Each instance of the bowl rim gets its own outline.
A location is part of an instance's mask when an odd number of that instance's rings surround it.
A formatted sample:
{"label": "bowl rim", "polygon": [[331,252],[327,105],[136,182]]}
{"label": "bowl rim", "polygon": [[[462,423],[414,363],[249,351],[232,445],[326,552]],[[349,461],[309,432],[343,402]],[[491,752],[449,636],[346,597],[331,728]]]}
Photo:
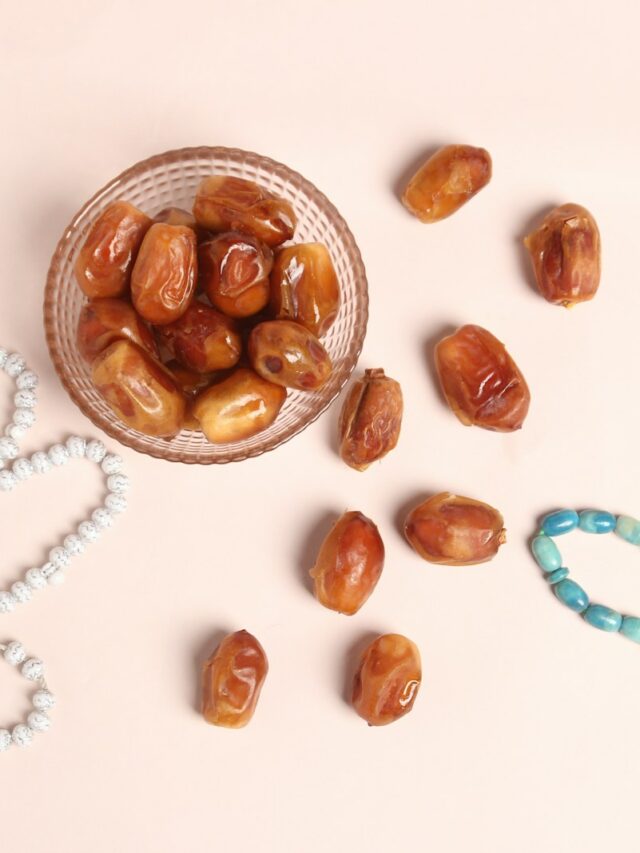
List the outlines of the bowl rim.
{"label": "bowl rim", "polygon": [[[326,195],[299,172],[269,157],[237,147],[217,146],[188,146],[159,153],[136,162],[98,189],[73,216],[58,241],[50,262],[46,278],[43,311],[46,343],[56,374],[73,402],[92,423],[120,444],[155,458],[190,465],[210,465],[244,461],[277,449],[302,432],[320,417],[338,397],[354,371],[366,337],[369,315],[368,281],[363,258],[355,238],[346,221]],[[317,411],[300,423],[293,425],[270,447],[248,449],[244,454],[218,458],[195,455],[186,457],[183,452],[167,446],[163,447],[123,437],[118,426],[114,426],[94,409],[71,380],[60,351],[57,338],[54,333],[55,283],[68,242],[79,221],[104,195],[142,171],[186,158],[226,157],[254,159],[274,173],[284,173],[302,184],[308,192],[317,194],[334,220],[336,228],[350,244],[362,283],[361,302],[362,327],[352,337],[340,378],[334,392],[325,400]]]}

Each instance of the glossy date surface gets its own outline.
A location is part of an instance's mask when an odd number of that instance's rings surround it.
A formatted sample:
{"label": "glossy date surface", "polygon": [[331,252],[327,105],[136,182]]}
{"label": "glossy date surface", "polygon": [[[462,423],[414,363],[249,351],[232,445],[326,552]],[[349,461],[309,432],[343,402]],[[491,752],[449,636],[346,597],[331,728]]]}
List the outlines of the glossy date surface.
{"label": "glossy date surface", "polygon": [[298,322],[320,337],[328,331],[337,316],[340,303],[340,293],[338,279],[329,252],[322,243],[308,243],[290,246],[280,249],[276,254],[270,277],[271,293],[270,306],[274,316],[278,319],[286,319]]}
{"label": "glossy date surface", "polygon": [[420,653],[416,645],[405,636],[398,634],[385,634],[374,640],[364,651],[354,681],[352,695],[352,703],[358,714],[372,726],[386,725],[399,719],[408,713],[412,708],[418,693],[422,678]]}
{"label": "glossy date surface", "polygon": [[204,373],[227,369],[234,366],[240,358],[242,347],[241,337],[233,321],[211,307],[198,302],[194,302],[178,320],[158,328],[159,338],[175,359],[186,368]]}
{"label": "glossy date surface", "polygon": [[365,375],[352,386],[345,400],[339,419],[339,437],[341,458],[352,468],[363,471],[373,462],[382,458],[397,445],[400,433],[403,411],[403,400],[401,388],[398,382],[385,375],[383,369],[370,369],[365,371]]}
{"label": "glossy date surface", "polygon": [[82,307],[78,322],[77,334],[78,348],[83,358],[90,362],[101,352],[114,341],[122,338],[130,340],[155,357],[159,354],[153,334],[129,303],[119,298],[92,299]]}
{"label": "glossy date surface", "polygon": [[231,317],[242,318],[258,313],[266,306],[269,300],[269,276],[273,262],[273,254],[270,248],[253,237],[235,232],[228,232],[201,243],[198,253],[200,281],[201,286],[211,302],[216,308]]}
{"label": "glossy date surface", "polygon": [[318,389],[325,383],[331,374],[332,368],[330,357],[321,342],[306,328],[290,321],[277,320],[264,322],[255,326],[250,334],[248,346],[249,357],[254,370],[265,379],[285,387],[309,391]]}
{"label": "glossy date surface", "polygon": [[256,638],[244,629],[226,636],[214,652],[204,664],[202,674],[202,715],[208,723],[229,728],[241,728],[247,725],[253,717],[264,682],[268,673],[268,660],[264,650]]}

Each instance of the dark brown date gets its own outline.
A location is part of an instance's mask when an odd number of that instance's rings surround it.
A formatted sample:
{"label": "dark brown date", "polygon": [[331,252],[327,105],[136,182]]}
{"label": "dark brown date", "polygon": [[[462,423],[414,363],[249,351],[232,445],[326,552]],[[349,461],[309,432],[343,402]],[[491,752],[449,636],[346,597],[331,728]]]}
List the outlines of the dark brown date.
{"label": "dark brown date", "polygon": [[213,232],[238,231],[252,235],[272,247],[276,246],[292,238],[295,230],[296,218],[291,204],[283,199],[277,197],[252,181],[229,176],[216,175],[203,180],[197,191],[193,211],[196,220],[200,226]]}
{"label": "dark brown date", "polygon": [[209,306],[195,301],[178,320],[172,323],[158,328],[158,336],[173,357],[183,366],[199,372],[207,373],[232,367],[238,362],[242,349],[241,337],[233,321]]}
{"label": "dark brown date", "polygon": [[385,634],[373,641],[364,651],[353,685],[352,702],[356,712],[372,726],[386,725],[406,715],[412,708],[419,690],[422,676],[420,654],[416,645],[405,636],[397,634]]}
{"label": "dark brown date", "polygon": [[117,340],[94,359],[92,370],[94,384],[116,415],[128,426],[147,435],[170,438],[182,429],[185,413],[185,397],[167,370],[159,363],[135,344],[127,340]]}
{"label": "dark brown date", "polygon": [[382,458],[397,445],[400,433],[403,411],[403,397],[399,383],[385,375],[383,369],[370,369],[365,371],[365,377],[353,385],[349,392],[342,409],[339,422],[340,456],[349,466],[362,472],[373,462]]}
{"label": "dark brown date", "polygon": [[122,338],[130,340],[155,357],[158,357],[158,348],[153,334],[128,302],[120,299],[107,298],[91,300],[83,306],[78,320],[77,339],[79,352],[86,361],[92,362],[96,356],[114,341]]}
{"label": "dark brown date", "polygon": [[340,294],[338,279],[329,252],[324,245],[317,243],[309,243],[285,247],[277,252],[270,278],[271,288],[271,308],[275,317],[295,321],[303,325],[319,337],[326,333],[333,323],[339,310]]}
{"label": "dark brown date", "polygon": [[196,285],[197,269],[196,236],[192,229],[184,226],[155,223],[147,232],[140,248],[131,277],[132,298],[135,308],[144,319],[155,325],[164,325],[175,321],[185,313],[193,298]]}
{"label": "dark brown date", "polygon": [[90,298],[104,298],[121,296],[127,291],[134,262],[144,236],[151,225],[151,219],[131,204],[123,201],[118,201],[110,204],[100,215],[91,227],[74,266],[75,276],[82,291]]}
{"label": "dark brown date", "polygon": [[332,371],[331,361],[327,352],[319,340],[306,328],[290,321],[279,320],[260,323],[251,331],[248,346],[249,357],[253,367],[263,378],[283,386],[303,390],[316,390],[326,382]]}
{"label": "dark brown date", "polygon": [[371,595],[381,575],[384,563],[384,545],[375,523],[359,512],[346,512],[335,524],[323,542],[314,567],[310,573],[314,581],[315,597],[327,608],[349,615],[356,613]]}
{"label": "dark brown date", "polygon": [[269,300],[269,275],[273,262],[273,254],[270,248],[253,237],[235,232],[230,232],[220,235],[200,245],[198,254],[201,286],[213,305],[228,316],[242,318],[258,313],[266,306]]}
{"label": "dark brown date", "polygon": [[202,675],[202,713],[207,723],[228,728],[241,728],[247,725],[252,718],[268,671],[268,661],[264,650],[256,638],[244,629],[225,637],[217,648],[204,664]]}

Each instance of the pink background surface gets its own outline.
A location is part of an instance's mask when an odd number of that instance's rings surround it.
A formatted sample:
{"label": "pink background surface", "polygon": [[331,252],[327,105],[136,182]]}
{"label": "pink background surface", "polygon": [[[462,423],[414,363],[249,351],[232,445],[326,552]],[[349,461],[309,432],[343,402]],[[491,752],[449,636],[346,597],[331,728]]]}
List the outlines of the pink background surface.
{"label": "pink background surface", "polygon": [[[412,849],[488,853],[619,849],[637,836],[639,647],[593,630],[554,601],[526,549],[537,515],[562,504],[638,514],[638,213],[637,14],[627,2],[484,3],[362,2],[60,2],[3,4],[0,73],[1,283],[0,342],[20,350],[42,377],[38,423],[23,447],[30,452],[75,431],[91,437],[97,432],[68,401],[49,365],[41,325],[41,298],[49,257],[66,222],[87,197],[120,170],[152,153],[191,144],[233,145],[268,154],[302,172],[331,198],[352,227],[370,275],[371,319],[360,367],[381,366],[404,385],[406,412],[400,446],[382,463],[361,475],[341,464],[333,448],[337,406],[293,442],[262,458],[223,468],[186,468],[121,451],[134,484],[128,515],[69,571],[68,582],[0,621],[1,638],[19,638],[45,661],[58,702],[51,731],[29,750],[0,755],[0,848],[5,853],[166,853],[220,850],[307,853]],[[480,322],[505,341],[532,386],[532,410],[521,434],[502,436],[462,427],[442,404],[432,379],[431,347],[443,330],[463,322]],[[569,200],[591,208],[603,233],[604,273],[597,301],[569,312],[548,305],[532,290],[518,240],[541,209]],[[510,541],[491,564],[465,569],[429,566],[413,555],[397,531],[406,506],[420,496],[443,488],[484,499],[504,511]],[[99,499],[101,484],[96,472],[78,463],[0,498],[0,586],[6,586]],[[329,518],[349,507],[376,520],[387,545],[387,564],[377,591],[360,614],[348,619],[321,608],[302,581]],[[419,644],[425,681],[412,715],[385,729],[368,729],[343,700],[346,673],[362,638],[381,631],[402,631]],[[257,634],[269,654],[271,669],[254,722],[241,733],[207,727],[195,712],[198,666],[221,632],[242,627]],[[484,145],[494,157],[494,180],[457,216],[430,228],[410,218],[394,197],[394,186],[423,150],[451,141]],[[640,615],[639,552],[623,542],[574,536],[562,543],[568,563],[595,599]],[[9,723],[28,706],[22,683],[4,664],[0,669],[0,723]],[[4,378],[2,410],[8,410],[10,383]]]}

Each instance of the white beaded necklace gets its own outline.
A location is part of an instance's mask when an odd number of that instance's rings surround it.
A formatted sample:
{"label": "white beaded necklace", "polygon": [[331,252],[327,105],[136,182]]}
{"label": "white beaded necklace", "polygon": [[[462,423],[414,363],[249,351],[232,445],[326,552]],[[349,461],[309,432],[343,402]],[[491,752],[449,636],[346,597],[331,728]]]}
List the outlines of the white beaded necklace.
{"label": "white beaded necklace", "polygon": [[42,566],[30,568],[24,573],[24,580],[15,581],[9,590],[0,591],[0,614],[10,613],[18,605],[30,601],[34,592],[48,585],[56,585],[64,581],[64,571],[73,558],[83,553],[86,547],[98,539],[102,531],[111,527],[115,516],[123,512],[127,506],[126,494],[130,487],[130,481],[122,471],[123,461],[120,456],[108,453],[104,444],[97,440],[87,440],[73,435],[63,444],[54,444],[46,451],[38,451],[30,457],[19,457],[18,442],[35,421],[37,375],[28,369],[23,356],[0,347],[0,369],[14,379],[18,390],[14,397],[15,408],[12,421],[6,428],[4,437],[0,437],[0,492],[8,493],[35,474],[44,474],[67,463],[71,459],[83,458],[100,465],[107,478],[106,483],[109,492],[103,506],[94,510],[89,518],[78,525],[77,529],[64,537],[63,543],[50,549],[47,561]]}
{"label": "white beaded necklace", "polygon": [[22,674],[27,680],[37,685],[37,690],[32,697],[33,710],[28,714],[25,722],[14,725],[11,730],[0,728],[0,752],[6,751],[12,744],[24,748],[31,744],[34,733],[42,733],[47,731],[50,727],[51,722],[47,712],[55,706],[55,696],[48,689],[44,676],[44,665],[40,659],[28,656],[22,644],[16,641],[5,644],[0,644],[0,653],[6,662],[15,667],[19,667]]}

